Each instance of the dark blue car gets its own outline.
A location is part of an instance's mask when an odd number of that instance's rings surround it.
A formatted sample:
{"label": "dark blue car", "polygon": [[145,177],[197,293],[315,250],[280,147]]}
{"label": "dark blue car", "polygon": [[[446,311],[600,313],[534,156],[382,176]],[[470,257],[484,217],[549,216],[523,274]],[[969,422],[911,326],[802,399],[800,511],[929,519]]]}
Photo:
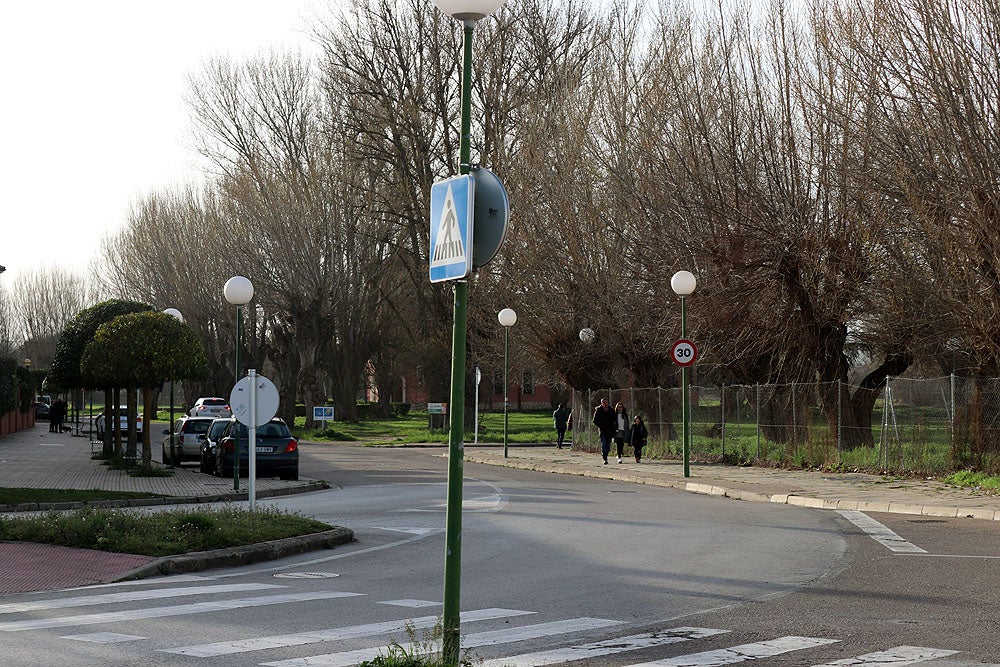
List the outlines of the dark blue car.
{"label": "dark blue car", "polygon": [[[293,437],[287,424],[277,417],[256,428],[256,477],[276,476],[284,480],[299,480],[299,456],[297,439]],[[232,418],[219,439],[216,454],[215,474],[222,477],[232,477],[234,457],[237,447],[240,454],[239,471],[241,476],[247,476],[249,471],[249,434],[247,426]]]}

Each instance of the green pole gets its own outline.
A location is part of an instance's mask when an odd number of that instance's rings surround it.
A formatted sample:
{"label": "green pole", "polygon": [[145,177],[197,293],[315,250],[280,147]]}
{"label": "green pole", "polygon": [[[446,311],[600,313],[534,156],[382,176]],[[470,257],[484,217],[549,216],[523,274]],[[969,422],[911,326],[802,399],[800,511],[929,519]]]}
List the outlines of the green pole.
{"label": "green pole", "polygon": [[[236,347],[235,354],[235,374],[236,382],[239,382],[241,372],[240,361],[241,357],[242,317],[242,307],[237,305]],[[239,445],[238,438],[234,448],[233,477],[233,487],[234,491],[239,491]]]}
{"label": "green pole", "polygon": [[[452,374],[449,411],[450,423],[448,484],[446,514],[446,548],[443,611],[443,642],[442,657],[445,665],[458,667],[460,656],[460,611],[461,549],[465,379],[468,284],[464,279],[455,283]],[[466,20],[464,24],[464,52],[462,76],[460,160],[460,174],[470,173],[471,147],[470,143],[471,123],[471,74],[474,21]]]}
{"label": "green pole", "polygon": [[509,388],[508,372],[509,368],[509,326],[505,326],[505,346],[504,369],[504,458],[508,458],[508,424],[509,400],[508,396]]}
{"label": "green pole", "polygon": [[[688,366],[682,366],[682,423],[683,473],[684,477],[690,477],[689,461],[690,453],[690,416],[689,389]],[[681,339],[686,338],[686,299],[681,295]]]}

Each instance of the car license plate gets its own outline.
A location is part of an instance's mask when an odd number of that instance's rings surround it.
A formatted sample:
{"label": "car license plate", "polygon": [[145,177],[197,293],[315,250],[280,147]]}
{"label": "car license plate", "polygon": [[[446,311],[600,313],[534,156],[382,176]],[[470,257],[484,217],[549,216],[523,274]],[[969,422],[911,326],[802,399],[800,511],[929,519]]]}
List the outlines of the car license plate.
{"label": "car license plate", "polygon": [[256,452],[259,453],[272,453],[274,448],[270,447],[263,447],[259,446],[257,447],[256,448]]}

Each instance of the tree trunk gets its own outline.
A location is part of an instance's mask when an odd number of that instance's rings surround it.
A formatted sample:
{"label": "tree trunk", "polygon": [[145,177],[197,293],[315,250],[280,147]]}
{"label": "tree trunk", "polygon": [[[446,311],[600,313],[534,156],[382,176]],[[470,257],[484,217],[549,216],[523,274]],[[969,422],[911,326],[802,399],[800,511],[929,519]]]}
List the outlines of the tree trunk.
{"label": "tree trunk", "polygon": [[156,407],[154,399],[154,392],[145,386],[142,390],[143,398],[143,422],[144,426],[142,440],[142,467],[147,471],[151,470],[151,427],[152,421],[156,416]]}

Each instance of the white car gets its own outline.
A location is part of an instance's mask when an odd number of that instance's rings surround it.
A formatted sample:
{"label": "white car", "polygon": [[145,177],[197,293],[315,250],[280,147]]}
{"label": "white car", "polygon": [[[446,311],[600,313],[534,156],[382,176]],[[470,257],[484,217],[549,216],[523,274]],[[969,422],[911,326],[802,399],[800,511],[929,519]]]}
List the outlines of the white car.
{"label": "white car", "polygon": [[197,399],[189,412],[189,416],[196,417],[224,418],[228,418],[232,416],[232,412],[227,399],[215,397],[203,397]]}
{"label": "white car", "polygon": [[[127,406],[119,406],[119,417],[120,429],[123,436],[128,432]],[[97,415],[94,422],[98,437],[103,437],[106,421],[104,411]],[[141,414],[137,414],[136,421],[137,438],[142,438],[143,428],[143,418]],[[141,407],[138,411],[141,413]]]}

